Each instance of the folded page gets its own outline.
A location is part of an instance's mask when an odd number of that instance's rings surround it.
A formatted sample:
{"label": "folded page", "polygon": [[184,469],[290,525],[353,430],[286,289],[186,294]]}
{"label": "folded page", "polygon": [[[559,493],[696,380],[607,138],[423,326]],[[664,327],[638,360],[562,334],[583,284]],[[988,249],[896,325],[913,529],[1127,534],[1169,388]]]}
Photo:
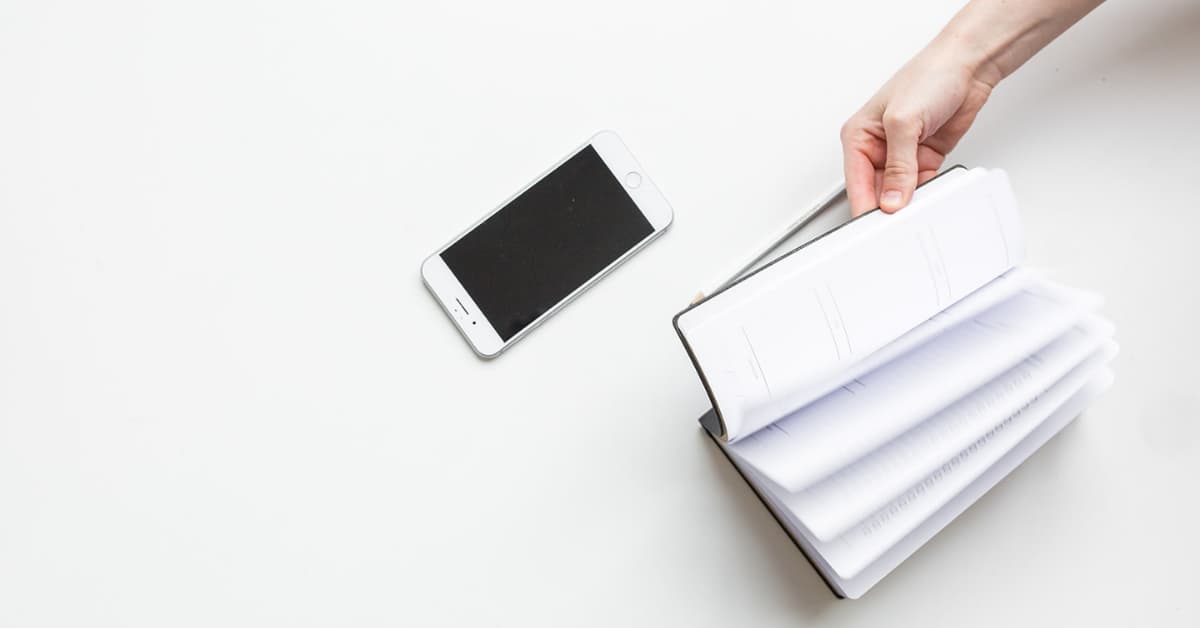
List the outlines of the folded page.
{"label": "folded page", "polygon": [[797,492],[860,458],[1000,375],[1064,333],[1100,302],[1099,297],[1039,280],[1009,299],[976,316],[949,329],[932,340],[780,420],[751,437],[735,444],[729,450],[747,461],[788,492]]}
{"label": "folded page", "polygon": [[1091,380],[1106,370],[1106,365],[1116,353],[1116,345],[1110,341],[1109,346],[1101,350],[1019,411],[995,426],[969,446],[945,462],[933,473],[907,490],[903,494],[843,535],[831,542],[817,542],[817,548],[841,578],[851,578],[911,532],[1000,459]]}
{"label": "folded page", "polygon": [[896,544],[886,550],[883,555],[852,577],[841,577],[821,553],[821,545],[782,503],[780,494],[770,489],[773,485],[752,467],[733,457],[734,464],[742,472],[770,510],[831,587],[841,595],[853,599],[860,597],[921,547],[1068,424],[1111,384],[1112,372],[1105,369],[1051,415],[992,466]]}
{"label": "folded page", "polygon": [[803,396],[796,396],[797,407],[803,407],[840,388],[847,383],[866,374],[928,342],[959,323],[973,318],[1013,296],[1041,278],[1038,273],[1022,268],[1014,268],[988,283],[862,360],[813,383]]}
{"label": "folded page", "polygon": [[703,376],[730,442],[755,431],[813,398],[813,387],[848,369],[1016,265],[1023,258],[1023,243],[1015,201],[1004,172],[978,169],[939,186],[932,183],[907,209],[890,216],[877,211],[855,220],[678,316],[675,323]]}
{"label": "folded page", "polygon": [[835,586],[848,598],[858,598],[915,552],[1059,432],[1086,408],[1089,403],[1105,391],[1112,384],[1112,371],[1106,369],[1027,436],[1017,445],[904,538],[852,578],[842,579],[830,574]]}
{"label": "folded page", "polygon": [[1065,377],[1112,337],[1112,324],[1093,315],[1007,372],[861,459],[802,491],[787,494],[783,501],[816,537],[824,541],[833,540],[884,506],[1005,419],[1013,415],[1040,393]]}

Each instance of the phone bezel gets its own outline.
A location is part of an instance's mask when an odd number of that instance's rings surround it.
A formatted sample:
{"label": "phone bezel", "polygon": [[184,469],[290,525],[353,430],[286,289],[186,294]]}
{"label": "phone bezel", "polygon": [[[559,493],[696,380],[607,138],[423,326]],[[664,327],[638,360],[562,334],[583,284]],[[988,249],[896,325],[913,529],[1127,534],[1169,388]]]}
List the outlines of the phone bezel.
{"label": "phone bezel", "polygon": [[[420,269],[423,281],[476,354],[485,359],[493,358],[518,341],[662,233],[672,223],[673,211],[665,198],[616,133],[609,131],[601,131],[569,153],[424,260]],[[443,252],[579,152],[591,145],[651,225],[653,231],[507,341],[503,340],[441,257]],[[635,189],[628,186],[627,177],[631,172],[640,175],[640,183]]]}

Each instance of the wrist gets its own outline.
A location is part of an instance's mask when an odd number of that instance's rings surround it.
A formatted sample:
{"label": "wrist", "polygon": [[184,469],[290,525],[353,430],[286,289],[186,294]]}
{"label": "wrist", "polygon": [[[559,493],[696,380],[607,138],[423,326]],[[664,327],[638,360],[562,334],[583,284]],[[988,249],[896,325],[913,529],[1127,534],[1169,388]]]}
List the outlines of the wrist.
{"label": "wrist", "polygon": [[929,44],[935,55],[950,60],[971,78],[978,80],[993,88],[1009,74],[996,61],[1001,48],[998,42],[980,29],[972,28],[970,24],[961,24],[955,19]]}

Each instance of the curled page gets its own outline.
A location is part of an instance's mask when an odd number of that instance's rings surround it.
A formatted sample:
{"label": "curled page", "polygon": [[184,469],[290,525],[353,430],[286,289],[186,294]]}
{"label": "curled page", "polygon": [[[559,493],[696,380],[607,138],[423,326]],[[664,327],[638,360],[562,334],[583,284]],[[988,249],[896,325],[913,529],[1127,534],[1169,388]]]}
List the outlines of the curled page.
{"label": "curled page", "polygon": [[987,384],[847,467],[807,489],[786,495],[784,502],[817,538],[827,542],[842,534],[934,471],[947,460],[1008,417],[1013,415],[1109,341],[1113,332],[1111,323],[1093,316],[1078,324],[1062,336]]}
{"label": "curled page", "polygon": [[828,392],[824,387],[837,375],[846,373],[890,343],[1020,263],[1024,248],[1015,200],[1004,171],[976,169],[935,186],[936,181],[921,189],[911,205],[895,215],[872,212],[792,253],[676,317],[676,326],[706,384],[728,441],[736,441]]}
{"label": "curled page", "polygon": [[1008,299],[948,329],[926,343],[772,424],[769,428],[731,445],[729,451],[745,460],[787,492],[799,491],[856,461],[1015,366],[1062,335],[1099,304],[1099,296],[1041,281],[1031,284]]}
{"label": "curled page", "polygon": [[[1092,381],[1111,382],[1106,366],[1117,351],[1114,343],[1098,352],[1017,412],[992,428],[969,446],[956,454],[931,474],[850,530],[831,542],[816,544],[818,550],[841,578],[852,578],[915,530],[981,476],[1038,427],[1060,407],[1068,403]],[[1083,411],[1081,406],[1073,414]]]}

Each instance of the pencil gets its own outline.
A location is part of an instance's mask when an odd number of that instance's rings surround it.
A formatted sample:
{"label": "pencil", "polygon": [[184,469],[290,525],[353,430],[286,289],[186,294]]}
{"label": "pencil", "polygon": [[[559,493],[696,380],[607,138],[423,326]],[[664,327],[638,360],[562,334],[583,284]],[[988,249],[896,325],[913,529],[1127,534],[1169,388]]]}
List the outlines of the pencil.
{"label": "pencil", "polygon": [[782,244],[823,212],[834,205],[841,195],[845,194],[845,183],[839,180],[803,214],[797,219],[788,224],[782,231],[759,246],[754,248],[740,264],[730,271],[725,273],[702,288],[690,303],[694,304],[712,295],[731,284],[761,261]]}

